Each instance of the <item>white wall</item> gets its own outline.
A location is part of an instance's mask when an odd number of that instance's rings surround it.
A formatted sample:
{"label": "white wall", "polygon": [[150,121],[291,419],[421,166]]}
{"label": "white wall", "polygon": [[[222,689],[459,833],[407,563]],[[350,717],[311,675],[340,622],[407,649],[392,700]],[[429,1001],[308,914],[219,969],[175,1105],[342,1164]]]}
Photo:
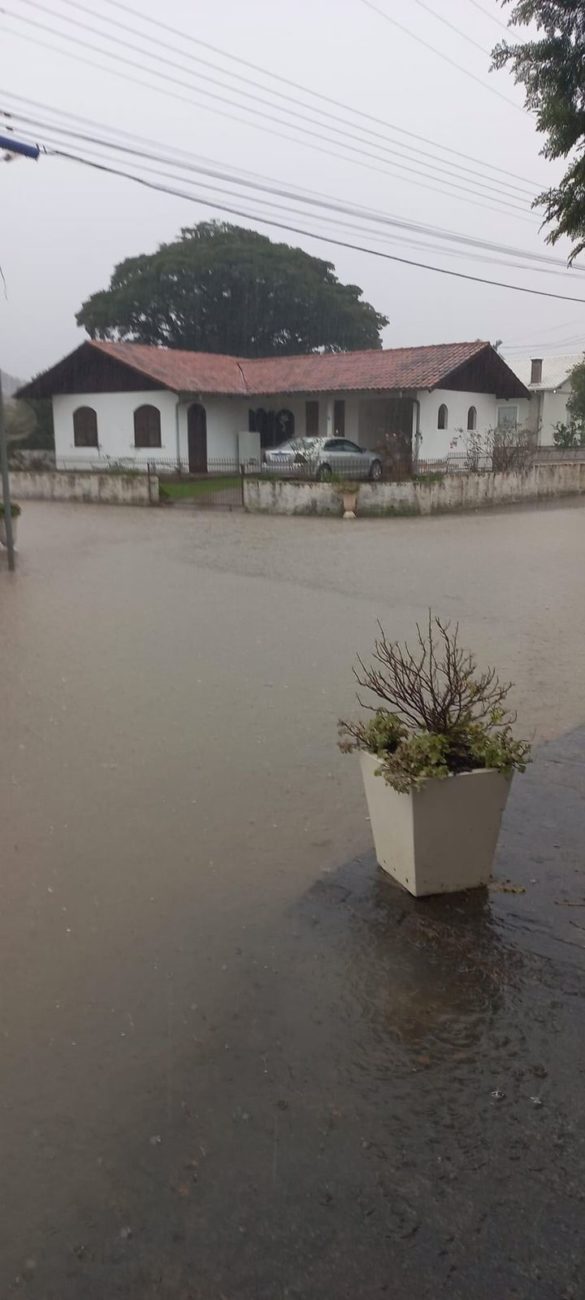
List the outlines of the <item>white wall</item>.
{"label": "white wall", "polygon": [[88,471],[30,471],[11,471],[11,482],[14,498],[20,500],[42,500],[71,501],[128,505],[159,505],[159,481],[157,476],[140,473],[99,473]]}
{"label": "white wall", "polygon": [[539,442],[543,445],[552,445],[554,441],[554,426],[558,423],[567,423],[567,400],[571,393],[571,386],[568,382],[555,390],[544,390],[541,395],[542,404],[541,409],[541,421],[539,433]]}
{"label": "white wall", "polygon": [[[487,394],[436,389],[431,392],[419,391],[418,396],[420,403],[420,432],[422,436],[419,453],[422,460],[445,457],[450,451],[464,453],[469,407],[475,406],[477,414],[477,431],[483,432],[496,427],[498,422],[498,407],[516,407],[518,426],[524,426],[528,415],[528,399],[514,399],[509,401]],[[448,427],[444,430],[437,428],[439,407],[445,403],[448,411]]]}
{"label": "white wall", "polygon": [[[102,457],[141,464],[151,461],[170,467],[177,463],[177,395],[165,390],[60,395],[53,398],[56,458],[58,466],[94,464]],[[483,431],[496,427],[499,406],[517,406],[519,425],[526,421],[528,405],[526,398],[507,403],[491,395],[437,390],[418,394],[420,402],[421,459],[443,458],[449,451],[464,450],[468,408],[473,404],[477,410],[477,429]],[[291,410],[295,418],[295,435],[302,436],[306,431],[306,400],[314,400],[310,394],[288,395],[282,394],[269,397],[207,397],[200,402],[206,410],[208,462],[232,460],[237,463],[238,455],[237,434],[248,429],[249,409]],[[361,398],[376,398],[376,393],[339,393],[319,397],[319,434],[333,437],[333,408],[335,399],[345,400],[345,436],[359,443],[359,407]],[[161,414],[161,448],[135,449],[133,419],[134,409],[146,403],[157,406]],[[75,448],[73,432],[73,413],[80,406],[92,406],[97,412],[99,448]],[[179,454],[184,467],[188,467],[188,402],[179,403]],[[438,409],[443,402],[448,407],[448,429],[437,429]],[[564,416],[555,409],[551,423]],[[540,441],[552,441],[552,431]]]}
{"label": "white wall", "polygon": [[[60,467],[69,461],[81,466],[85,463],[96,464],[101,457],[143,464],[149,462],[177,464],[177,395],[166,390],[152,390],[139,392],[93,393],[57,396],[53,398],[56,459]],[[248,428],[248,411],[250,404],[246,398],[212,397],[201,401],[206,411],[208,460],[237,460],[237,433]],[[134,444],[134,430],[133,417],[135,409],[144,404],[156,405],[161,415],[161,448],[137,449]],[[82,448],[74,446],[73,413],[80,406],[91,406],[97,412],[99,451],[94,447]],[[181,462],[185,468],[188,464],[188,402],[179,404],[179,441]]]}
{"label": "white wall", "polygon": [[[79,465],[96,463],[100,456],[115,460],[146,462],[150,460],[176,460],[176,428],[175,419],[176,397],[172,392],[158,391],[71,394],[54,396],[53,403],[56,460],[58,468],[72,461]],[[145,404],[157,406],[161,413],[161,447],[156,449],[135,449],[133,415],[136,408]],[[74,447],[73,413],[80,406],[91,406],[97,413],[99,452],[95,447]]]}
{"label": "white wall", "polygon": [[[237,465],[238,457],[238,433],[248,429],[248,412],[251,404],[247,399],[224,397],[202,397],[200,403],[206,411],[207,437],[207,455],[210,468],[214,469],[214,462],[230,461]],[[190,400],[179,405],[179,429],[181,461],[184,467],[188,467],[188,411],[193,402]]]}

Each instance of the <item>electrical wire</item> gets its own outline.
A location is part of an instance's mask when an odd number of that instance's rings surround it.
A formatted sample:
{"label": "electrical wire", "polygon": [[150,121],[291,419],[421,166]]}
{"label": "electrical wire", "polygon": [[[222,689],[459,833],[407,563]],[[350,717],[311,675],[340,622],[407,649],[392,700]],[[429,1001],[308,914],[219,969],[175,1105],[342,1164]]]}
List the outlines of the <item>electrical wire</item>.
{"label": "electrical wire", "polygon": [[[253,81],[250,78],[236,72],[231,72],[209,60],[185,50],[184,45],[186,34],[182,34],[183,46],[179,48],[162,40],[159,34],[151,36],[146,32],[116,19],[104,20],[109,22],[109,26],[113,25],[135,37],[152,42],[156,45],[157,51],[161,48],[209,68],[243,82],[248,86],[252,85],[255,91],[260,89],[272,95],[276,93],[269,87],[259,86],[257,79]],[[396,153],[396,146],[402,151],[400,156],[412,160],[412,155],[418,155],[431,160],[431,166],[436,170],[445,171],[444,159],[436,160],[436,144],[432,153],[412,146],[405,153],[404,148],[399,142],[393,140],[389,142],[395,147],[389,152]],[[387,135],[354,121],[343,118],[325,109],[320,108],[316,110],[323,116],[331,119],[335,124],[340,123],[344,126],[356,127],[366,135],[370,135],[376,140],[387,141]],[[315,106],[307,103],[306,100],[286,94],[279,84],[277,94],[279,108],[283,99],[303,109],[309,109],[311,116],[303,119],[314,123]],[[487,176],[485,171],[480,171],[456,164],[452,164],[447,174],[457,176],[460,171],[478,178],[485,185],[486,180],[492,189],[494,184],[493,179]],[[512,183],[506,180],[498,183],[514,193],[514,198],[518,194],[532,198],[537,187],[532,184],[529,188],[524,184],[518,184],[517,176]],[[77,12],[81,11],[95,18],[94,10],[79,0],[61,0],[61,3],[69,6]],[[113,39],[108,31],[104,33],[97,28],[85,28],[103,37],[105,34],[109,39]],[[32,7],[42,9],[37,0],[21,0],[21,3],[28,4]],[[223,88],[232,89],[223,82],[213,82]],[[349,107],[345,110],[356,115],[356,110]],[[121,8],[125,11],[129,7],[116,5],[116,8]],[[162,24],[156,25],[166,31],[166,25]],[[263,70],[263,76],[271,75],[267,70]],[[336,129],[328,123],[324,124],[331,129]],[[235,88],[243,95],[248,93]],[[42,11],[54,13],[46,8]],[[256,94],[250,98],[259,99]],[[453,172],[453,166],[458,170]],[[396,127],[390,126],[395,131]],[[130,48],[135,49],[134,44]],[[64,17],[59,13],[60,18]],[[111,4],[113,0],[108,0]],[[355,139],[359,137],[351,136]]]}
{"label": "electrical wire", "polygon": [[[220,108],[211,108],[206,99],[197,101],[192,94],[184,95],[114,68],[107,67],[94,60],[58,47],[41,38],[21,33],[5,26],[3,30],[23,40],[75,60],[76,64],[83,63],[100,71],[121,78],[125,84],[129,82],[145,88],[152,94],[153,90],[166,97],[195,106],[205,111],[211,111],[242,126],[242,118]],[[245,125],[255,126],[264,132],[297,145],[301,144],[329,158],[337,158],[344,162],[352,162],[369,171],[385,176],[397,176],[409,184],[444,196],[447,191],[392,171],[388,166],[381,168],[365,161],[362,150],[356,150],[358,157],[350,158],[346,154],[311,143],[268,126],[264,122],[260,125],[246,121]],[[536,224],[535,219],[523,214],[524,210],[501,201],[498,207],[487,203],[483,200],[461,195],[460,201],[500,215],[505,207],[516,220],[532,225]],[[121,56],[105,50],[106,55],[131,66],[139,66]],[[78,38],[67,37],[75,42],[80,43]],[[176,84],[187,84],[171,78]],[[153,69],[145,69],[152,74]],[[239,105],[240,111],[245,106]],[[156,73],[159,77],[165,74]]]}
{"label": "electrical wire", "polygon": [[[343,128],[327,123],[315,122],[314,117],[289,109],[248,91],[236,88],[236,93],[251,99],[263,106],[260,110],[211,91],[205,91],[208,98],[230,105],[262,119],[262,130],[266,129],[264,108],[269,108],[273,119],[278,125],[291,126],[302,134],[329,144],[339,145],[356,155],[359,162],[365,157],[387,164],[387,158],[364,148],[364,141],[360,136]],[[169,74],[156,69],[145,68],[143,64],[119,54],[114,50],[105,49],[68,32],[56,32],[53,27],[24,16],[5,10],[8,15],[35,28],[39,28],[55,37],[60,36],[74,44],[106,56],[141,71],[149,71],[162,80],[192,90],[191,84]],[[90,24],[78,19],[69,19],[65,16],[57,15],[61,20],[93,35],[104,37],[119,46],[157,61],[179,71],[189,73],[181,64],[159,53],[155,56],[150,51],[135,47],[135,43],[127,41],[119,37],[113,37]],[[481,180],[475,180],[473,188],[452,179],[453,173],[437,163],[431,163],[430,168],[440,175],[431,175],[432,180],[442,183],[444,173],[448,178],[450,189],[458,189],[464,194],[469,194],[481,198],[492,197],[495,186],[507,185],[507,182],[496,182]],[[427,163],[423,171],[404,162],[400,154],[395,162],[396,150],[384,145],[377,145],[383,152],[391,155],[393,167],[398,167],[400,171],[426,178],[430,169]],[[279,116],[274,117],[275,111],[286,113],[293,118],[298,118],[302,124],[308,122],[336,133],[342,139],[336,140],[306,126]],[[517,195],[510,195],[502,191],[503,195],[502,204],[517,212],[524,213],[528,209],[520,204],[520,200]],[[198,73],[198,80],[208,82],[223,89],[232,90],[230,86],[221,81],[206,74]],[[55,14],[36,0],[20,0],[25,4],[54,18]],[[134,36],[142,34],[134,31]],[[499,198],[498,193],[493,196]],[[425,179],[425,188],[428,183]]]}
{"label": "electrical wire", "polygon": [[478,0],[470,0],[470,1],[478,11],[484,14],[484,15],[509,34],[509,27],[497,17],[489,12]]}
{"label": "electrical wire", "polygon": [[[136,17],[160,30],[179,37],[184,44],[196,45],[263,76],[278,81],[278,93],[282,94],[283,84],[309,95],[323,103],[339,108],[420,142],[431,145],[434,150],[438,149],[469,162],[479,163],[484,169],[497,172],[510,178],[516,182],[520,180],[529,185],[532,191],[541,187],[527,178],[451,147],[438,142],[393,123],[388,122],[370,113],[306,86],[284,75],[281,71],[275,72],[182,30],[152,17],[122,0],[103,0],[103,2],[118,10]],[[76,7],[75,0],[62,0],[63,3]]]}
{"label": "electrical wire", "polygon": [[458,36],[465,40],[477,49],[483,54],[489,56],[490,52],[478,42],[460,29],[453,23],[442,15],[438,13],[424,0],[414,0],[424,10],[446,26]]}
{"label": "electrical wire", "polygon": [[[404,238],[382,231],[344,221],[337,217],[333,219],[327,215],[313,212],[312,219],[337,230],[358,232],[378,242],[394,244],[419,251],[428,251],[450,257],[470,260],[480,260],[483,264],[503,266],[508,269],[524,270],[516,263],[482,254],[480,258],[463,248],[447,248],[411,237]],[[269,215],[291,214],[307,218],[305,210],[275,203],[273,199],[260,199],[254,195],[253,200],[255,204],[269,209]],[[141,171],[167,179],[191,185],[197,183],[179,175],[148,166],[142,163]],[[241,201],[242,196],[218,186],[198,182],[200,190],[207,190]],[[111,161],[109,155],[84,147],[82,161]],[[49,133],[45,130],[43,138],[45,143],[55,147],[59,152],[63,147],[63,141],[52,135],[49,127]],[[243,215],[254,221],[265,221],[265,214],[257,211],[246,211]],[[214,206],[207,196],[200,193],[191,197],[203,206]],[[563,276],[563,272],[541,267],[530,267],[541,274]],[[36,143],[37,137],[19,127],[20,138],[29,138]],[[140,180],[140,176],[133,173],[131,179]]]}
{"label": "electrical wire", "polygon": [[[339,247],[363,253],[396,263],[459,279],[549,299],[585,303],[585,298],[503,282],[447,268],[443,268],[336,238],[267,217],[257,218],[265,224]],[[85,159],[79,155],[62,149],[43,150],[47,155],[66,159],[104,173],[118,176],[150,189],[194,202],[199,202],[193,195],[143,178],[103,163]],[[218,210],[249,218],[249,214],[238,208],[214,202],[207,205]]]}
{"label": "electrical wire", "polygon": [[[414,222],[356,204],[350,204],[318,192],[295,189],[254,173],[240,174],[212,160],[199,158],[179,151],[174,159],[161,143],[125,132],[114,133],[127,139],[106,138],[70,128],[59,123],[49,122],[20,110],[4,112],[10,119],[46,130],[57,129],[62,133],[84,143],[122,152],[148,162],[157,161],[164,165],[171,162],[185,170],[271,195],[335,213],[352,216],[418,235],[441,239],[449,243],[465,245],[473,250],[487,251],[559,268],[565,273],[583,272],[585,268],[575,265],[568,269],[566,263],[552,255],[528,252],[524,249],[481,239],[438,227]],[[100,130],[105,129],[91,120],[41,105],[47,112],[62,116],[77,123],[84,122]],[[26,103],[23,97],[8,91],[8,97]]]}
{"label": "electrical wire", "polygon": [[390,24],[398,28],[453,67],[473,80],[483,88],[520,112],[525,112],[516,102],[510,99],[494,87],[485,82],[475,74],[454,60],[405,26],[381,8],[371,0],[361,0],[362,4],[377,14]]}

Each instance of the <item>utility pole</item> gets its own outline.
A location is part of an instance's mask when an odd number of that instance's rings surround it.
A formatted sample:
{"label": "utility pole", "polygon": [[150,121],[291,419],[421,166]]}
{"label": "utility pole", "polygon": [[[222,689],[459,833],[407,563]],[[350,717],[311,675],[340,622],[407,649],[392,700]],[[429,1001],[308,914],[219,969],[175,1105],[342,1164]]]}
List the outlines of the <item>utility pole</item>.
{"label": "utility pole", "polygon": [[12,522],[7,444],[2,387],[2,374],[0,370],[0,462],[2,482],[5,531],[8,556],[8,566],[10,571],[15,571],[14,540]]}
{"label": "utility pole", "polygon": [[[7,443],[2,388],[2,375],[0,369],[0,469],[1,473],[5,531],[8,556],[8,565],[10,572],[15,570],[14,535],[12,521]],[[12,134],[0,136],[0,156],[3,161],[10,161],[16,156],[20,155],[37,160],[40,153],[39,147],[15,139]]]}

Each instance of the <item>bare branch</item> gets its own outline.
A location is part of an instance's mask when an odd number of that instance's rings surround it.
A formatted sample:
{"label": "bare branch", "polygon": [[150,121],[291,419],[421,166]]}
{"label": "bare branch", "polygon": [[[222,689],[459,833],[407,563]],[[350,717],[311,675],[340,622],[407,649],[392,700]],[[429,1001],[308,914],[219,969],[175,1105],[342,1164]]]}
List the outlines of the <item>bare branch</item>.
{"label": "bare branch", "polygon": [[353,671],[358,685],[373,695],[413,729],[444,735],[454,734],[473,724],[487,719],[498,728],[511,724],[512,716],[502,708],[512,683],[501,683],[492,667],[479,673],[475,657],[459,646],[459,626],[435,617],[429,609],[428,624],[423,631],[417,623],[417,647],[413,651],[408,644],[389,641],[380,622],[371,662],[368,666],[359,655]]}

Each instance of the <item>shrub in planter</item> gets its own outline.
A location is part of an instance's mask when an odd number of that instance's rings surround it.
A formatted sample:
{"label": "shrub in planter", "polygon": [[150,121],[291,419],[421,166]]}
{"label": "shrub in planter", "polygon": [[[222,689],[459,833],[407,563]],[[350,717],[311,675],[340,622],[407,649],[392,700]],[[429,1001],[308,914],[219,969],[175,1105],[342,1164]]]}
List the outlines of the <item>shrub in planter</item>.
{"label": "shrub in planter", "polygon": [[529,745],[513,736],[514,715],[504,707],[512,683],[501,683],[492,667],[480,672],[474,656],[459,645],[459,630],[430,613],[426,629],[418,628],[415,648],[388,641],[381,626],[369,666],[358,658],[355,674],[358,684],[382,703],[367,707],[372,715],[364,720],[340,722],[341,748],[347,752],[359,750],[377,857],[380,865],[414,894],[447,892],[485,884],[489,878],[500,825],[514,770],[523,771],[529,759]]}
{"label": "shrub in planter", "polygon": [[[7,542],[5,522],[5,510],[4,503],[0,500],[0,544],[6,546]],[[11,511],[13,538],[16,539],[16,522],[21,513],[21,507],[17,502],[11,501]]]}

